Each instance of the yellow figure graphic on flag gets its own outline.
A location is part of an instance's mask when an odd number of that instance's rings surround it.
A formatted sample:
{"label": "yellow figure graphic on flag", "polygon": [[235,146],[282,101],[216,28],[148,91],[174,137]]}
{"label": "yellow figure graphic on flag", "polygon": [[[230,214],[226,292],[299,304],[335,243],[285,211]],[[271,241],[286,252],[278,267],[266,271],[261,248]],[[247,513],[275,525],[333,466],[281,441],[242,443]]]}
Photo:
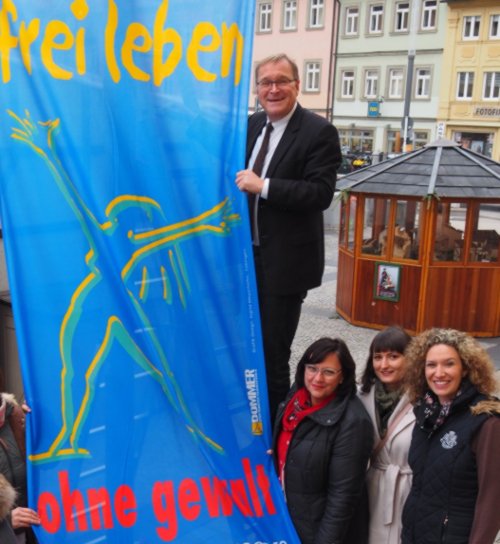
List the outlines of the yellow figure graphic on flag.
{"label": "yellow figure graphic on flag", "polygon": [[[118,345],[157,382],[173,407],[180,415],[193,437],[221,453],[222,447],[203,432],[193,419],[155,330],[143,307],[151,281],[161,284],[164,301],[172,300],[173,292],[167,269],[162,265],[153,277],[145,261],[147,257],[162,250],[166,251],[177,294],[184,306],[189,284],[179,244],[192,237],[204,235],[228,236],[232,226],[241,218],[232,212],[228,197],[198,216],[154,229],[149,225],[154,213],[164,217],[160,204],[148,196],[128,195],[118,196],[109,202],[104,213],[105,219],[101,223],[85,203],[58,157],[54,140],[61,120],[33,123],[28,112],[22,118],[9,110],[9,115],[16,120],[17,126],[13,128],[12,138],[28,146],[44,160],[58,187],[77,219],[88,246],[88,251],[84,258],[88,273],[74,290],[59,329],[59,348],[62,365],[61,376],[61,408],[62,426],[47,451],[31,455],[30,459],[36,463],[66,457],[87,456],[90,452],[79,444],[82,427],[92,406],[96,378],[111,349]],[[134,329],[126,322],[131,320],[118,311],[92,318],[95,350],[87,361],[74,361],[79,357],[78,344],[75,338],[80,328],[88,323],[85,305],[94,296],[116,292],[127,301],[127,314],[132,315]],[[130,211],[144,215],[139,227],[125,230],[121,218]],[[112,251],[114,267],[100,257],[103,251]],[[129,280],[139,274],[141,281],[135,283]],[[145,221],[149,228],[143,227]]]}

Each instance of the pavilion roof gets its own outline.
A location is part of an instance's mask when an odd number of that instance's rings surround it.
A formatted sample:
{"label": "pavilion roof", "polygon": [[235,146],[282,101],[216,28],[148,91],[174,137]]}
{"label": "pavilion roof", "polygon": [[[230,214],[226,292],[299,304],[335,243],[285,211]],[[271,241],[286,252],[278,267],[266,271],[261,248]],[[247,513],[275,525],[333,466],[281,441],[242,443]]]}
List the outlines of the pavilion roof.
{"label": "pavilion roof", "polygon": [[500,198],[500,163],[482,155],[463,148],[457,143],[444,139],[440,139],[420,149],[361,169],[348,174],[337,181],[337,190],[362,193],[425,197],[430,194],[441,197],[491,199]]}

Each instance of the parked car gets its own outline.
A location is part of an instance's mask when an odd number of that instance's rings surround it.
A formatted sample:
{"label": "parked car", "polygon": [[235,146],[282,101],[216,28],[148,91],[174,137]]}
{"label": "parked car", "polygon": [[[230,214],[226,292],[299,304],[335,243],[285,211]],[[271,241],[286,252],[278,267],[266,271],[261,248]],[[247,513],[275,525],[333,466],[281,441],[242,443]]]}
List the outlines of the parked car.
{"label": "parked car", "polygon": [[352,165],[354,170],[368,166],[372,164],[372,158],[371,154],[367,153],[356,153],[352,155]]}
{"label": "parked car", "polygon": [[342,175],[348,174],[354,170],[351,159],[345,156],[342,156],[342,160],[341,163],[337,169],[337,174]]}

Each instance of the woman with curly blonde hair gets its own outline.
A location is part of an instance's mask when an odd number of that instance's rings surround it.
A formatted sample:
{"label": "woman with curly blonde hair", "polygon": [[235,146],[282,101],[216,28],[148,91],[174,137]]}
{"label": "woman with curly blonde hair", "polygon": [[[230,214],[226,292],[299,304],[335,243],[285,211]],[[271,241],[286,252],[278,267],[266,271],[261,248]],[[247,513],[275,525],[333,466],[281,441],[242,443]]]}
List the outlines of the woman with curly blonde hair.
{"label": "woman with curly blonde hair", "polygon": [[500,402],[494,395],[496,390],[495,369],[488,354],[475,339],[466,333],[451,329],[434,328],[424,332],[412,340],[405,353],[407,368],[405,376],[409,398],[414,403],[416,420],[409,453],[409,463],[413,473],[412,487],[403,512],[402,544],[446,543],[461,544],[491,544],[500,530],[498,507],[500,503],[500,462]]}

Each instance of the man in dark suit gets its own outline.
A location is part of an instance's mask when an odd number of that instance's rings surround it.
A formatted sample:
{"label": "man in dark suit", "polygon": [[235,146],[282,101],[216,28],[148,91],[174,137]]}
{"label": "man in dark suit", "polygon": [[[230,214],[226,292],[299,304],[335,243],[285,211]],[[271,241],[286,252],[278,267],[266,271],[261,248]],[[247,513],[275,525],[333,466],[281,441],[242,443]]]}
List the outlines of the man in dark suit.
{"label": "man in dark suit", "polygon": [[284,54],[263,59],[256,67],[255,78],[259,102],[264,110],[251,116],[249,120],[247,139],[247,169],[237,172],[236,183],[239,189],[248,194],[259,300],[271,417],[274,418],[278,404],[285,398],[290,386],[290,372],[288,364],[293,340],[299,321],[302,303],[308,290],[321,284],[324,267],[324,244],[323,211],[329,207],[334,194],[337,166],[342,162],[337,129],[323,118],[301,107],[297,101],[300,85],[297,65]]}

